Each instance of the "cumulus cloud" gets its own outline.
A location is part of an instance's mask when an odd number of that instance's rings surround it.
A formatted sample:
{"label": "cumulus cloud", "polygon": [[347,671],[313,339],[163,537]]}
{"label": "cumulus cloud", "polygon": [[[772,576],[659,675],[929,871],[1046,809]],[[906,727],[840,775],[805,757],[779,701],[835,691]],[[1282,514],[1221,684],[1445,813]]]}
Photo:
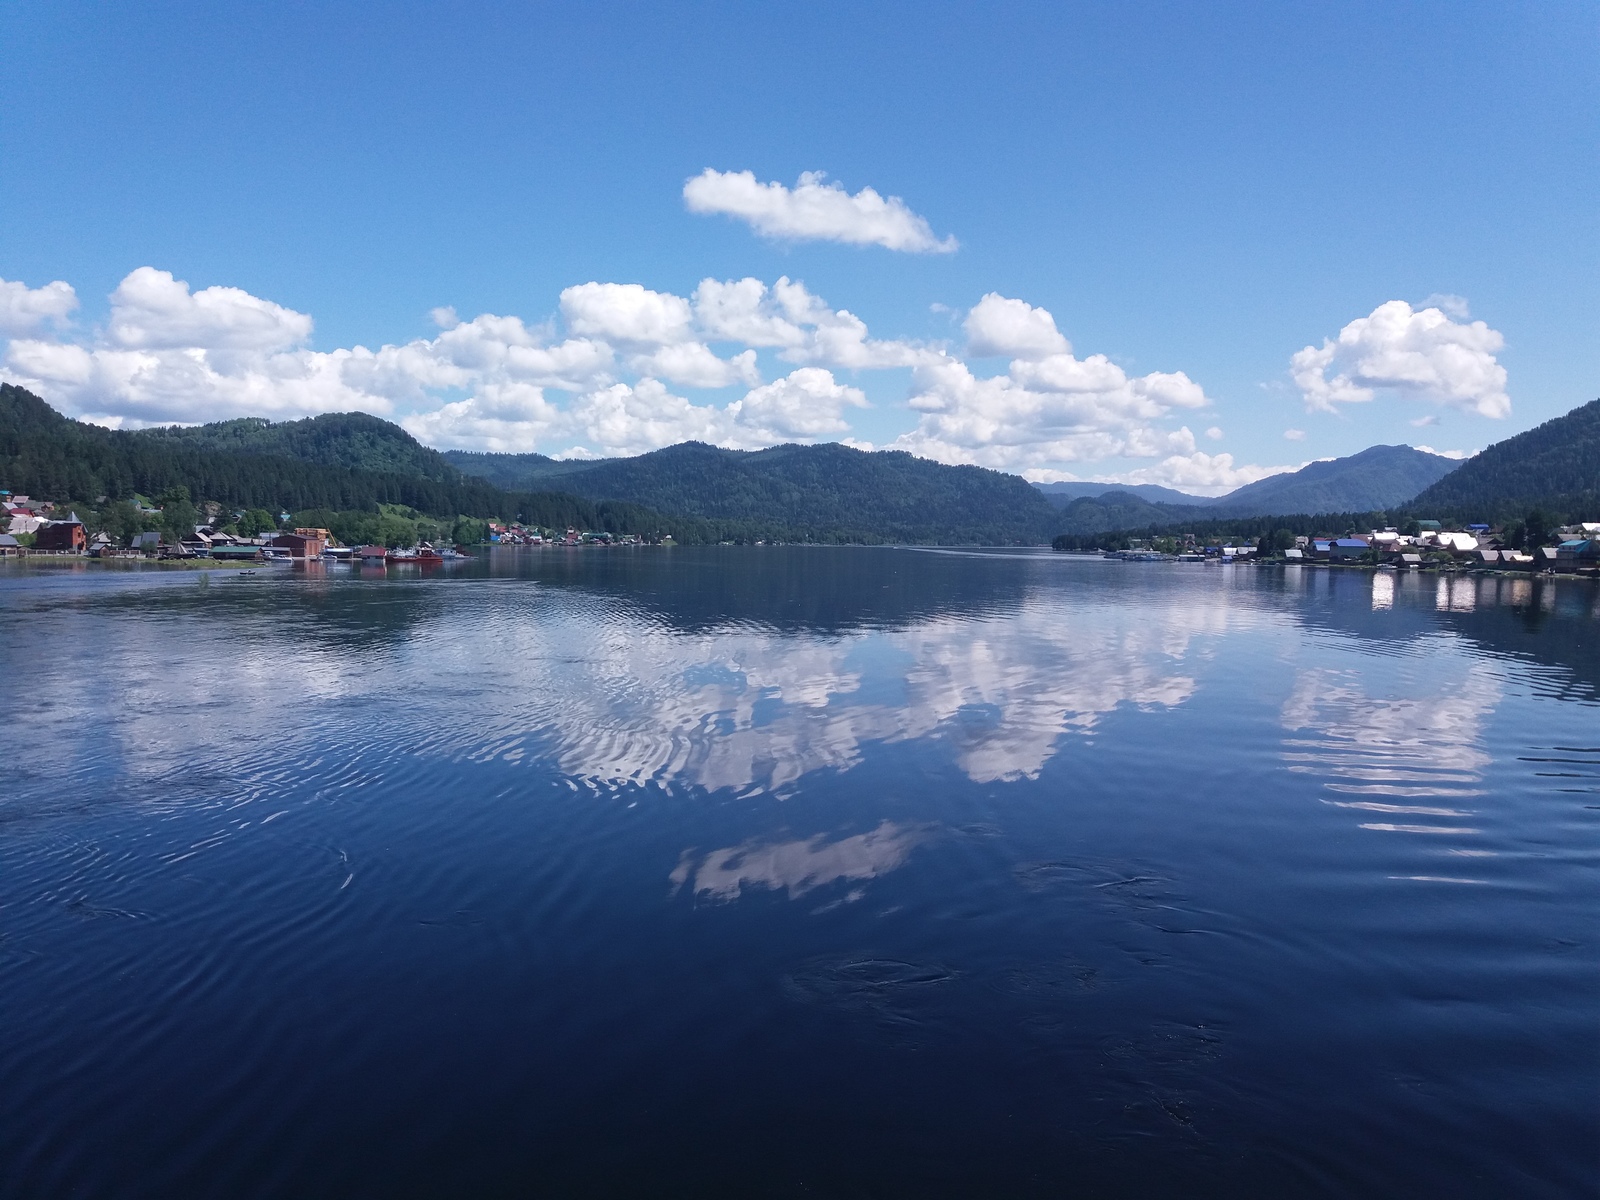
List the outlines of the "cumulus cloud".
{"label": "cumulus cloud", "polygon": [[692,439],[733,449],[756,449],[787,441],[807,441],[849,431],[844,411],[868,404],[861,390],[840,384],[828,370],[807,366],[777,381],[752,388],[741,398],[726,405],[698,404],[671,391],[662,381],[647,377],[634,383],[614,382],[586,391],[564,407],[552,403],[539,388],[526,385],[486,385],[470,399],[449,403],[434,411],[401,418],[401,424],[421,441],[440,447],[501,452],[528,452],[562,440],[578,444],[560,453],[565,457],[636,455]]}
{"label": "cumulus cloud", "polygon": [[1058,330],[1051,312],[1020,300],[1003,297],[996,293],[987,293],[968,314],[963,327],[967,335],[969,352],[978,357],[1001,356],[1010,358],[1035,359],[1070,353],[1070,343]]}
{"label": "cumulus cloud", "polygon": [[676,295],[652,291],[640,285],[592,282],[564,289],[560,297],[561,310],[572,332],[581,336],[591,336],[622,344],[647,346],[668,345],[690,339],[692,332],[692,313],[688,301]]}
{"label": "cumulus cloud", "polygon": [[[590,388],[609,379],[616,357],[608,343],[577,337],[550,347],[518,318],[484,314],[467,323],[436,309],[439,337],[371,350],[360,346],[319,353],[302,345],[313,329],[310,317],[234,288],[212,287],[196,292],[167,272],[142,267],[130,274],[112,294],[109,321],[89,345],[37,337],[12,339],[5,358],[8,377],[40,393],[68,413],[114,425],[190,423],[251,415],[287,420],[326,412],[356,410],[389,416],[401,405],[436,403],[438,391],[483,389],[475,400],[503,424],[508,396],[529,394],[516,388]],[[496,440],[517,440],[504,432]]]}
{"label": "cumulus cloud", "polygon": [[[4,292],[29,334],[11,338],[5,357],[6,376],[33,389],[71,415],[124,426],[209,421],[251,414],[281,420],[349,409],[394,416],[421,441],[441,447],[590,456],[632,454],[691,439],[739,449],[828,438],[867,448],[850,426],[868,396],[834,372],[909,368],[909,406],[918,424],[891,445],[941,461],[1037,472],[1112,458],[1159,459],[1168,476],[1215,478],[1255,470],[1197,454],[1195,435],[1177,419],[1210,403],[1201,387],[1181,372],[1131,375],[1102,355],[1076,357],[1048,311],[990,292],[965,314],[969,347],[1010,358],[1005,374],[982,378],[943,345],[872,337],[863,319],[834,307],[796,280],[704,279],[688,298],[630,283],[586,282],[561,292],[558,318],[534,326],[515,316],[485,313],[464,321],[451,307],[431,310],[434,334],[376,348],[311,349],[311,317],[229,286],[196,288],[148,266],[132,272],[112,294],[109,319],[85,334],[45,336],[40,324],[62,316],[76,299],[66,286]],[[709,404],[692,398],[694,390],[737,388],[741,394]],[[787,375],[764,382],[761,354],[786,365]]]}
{"label": "cumulus cloud", "polygon": [[1430,446],[1420,445],[1414,448],[1420,451],[1454,460],[1463,460],[1475,456],[1476,451],[1436,449]]}
{"label": "cumulus cloud", "polygon": [[144,266],[131,272],[111,295],[112,308],[106,336],[111,343],[125,349],[164,350],[202,346],[215,351],[275,351],[300,345],[309,339],[314,325],[310,317],[236,288],[215,286],[191,294],[189,284],[175,279],[171,273]]}
{"label": "cumulus cloud", "polygon": [[1432,293],[1416,307],[1422,309],[1436,307],[1457,320],[1467,320],[1470,316],[1470,308],[1466,298],[1452,293]]}
{"label": "cumulus cloud", "polygon": [[1283,433],[1284,439],[1292,441],[1303,441],[1306,437],[1306,431],[1298,428],[1286,428]]}
{"label": "cumulus cloud", "polygon": [[1190,429],[1162,430],[1156,423],[1180,409],[1199,409],[1210,403],[1201,388],[1182,373],[1155,373],[1133,378],[1101,354],[1080,360],[1065,352],[1033,361],[1015,359],[1006,375],[978,379],[965,362],[945,354],[921,363],[914,369],[911,407],[921,414],[917,428],[895,440],[891,447],[949,463],[969,463],[1010,470],[1116,457],[1146,457],[1195,451],[1194,437]]}
{"label": "cumulus cloud", "polygon": [[432,446],[500,453],[526,453],[536,451],[547,437],[567,430],[567,414],[546,399],[540,387],[524,384],[487,384],[469,399],[448,403],[434,411],[402,417],[399,424],[420,441]]}
{"label": "cumulus cloud", "polygon": [[10,337],[33,333],[48,323],[61,323],[79,306],[76,293],[70,285],[62,281],[55,281],[35,290],[22,283],[0,279],[0,336]]}
{"label": "cumulus cloud", "polygon": [[1380,389],[1500,419],[1510,414],[1511,402],[1506,390],[1507,373],[1494,356],[1505,345],[1502,335],[1483,322],[1459,323],[1436,306],[1413,310],[1406,301],[1395,300],[1379,305],[1370,315],[1349,322],[1335,339],[1325,339],[1321,347],[1307,346],[1291,358],[1291,375],[1302,393],[1308,410],[1335,412],[1340,404],[1370,402]]}
{"label": "cumulus cloud", "polygon": [[775,433],[785,438],[809,439],[849,432],[849,425],[843,416],[846,408],[867,406],[866,396],[859,389],[839,384],[828,370],[814,367],[799,368],[785,378],[752,390],[732,408],[736,417],[747,426]]}
{"label": "cumulus cloud", "polygon": [[720,388],[739,382],[753,385],[761,382],[755,351],[747,350],[727,360],[718,357],[702,342],[690,342],[662,347],[649,354],[633,356],[627,361],[630,369],[641,375],[654,376],[692,388]]}
{"label": "cumulus cloud", "polygon": [[721,172],[708,168],[684,184],[683,197],[691,213],[728,215],[745,222],[761,235],[779,240],[823,240],[855,245],[877,245],[892,250],[917,253],[950,253],[958,248],[954,237],[936,238],[927,220],[914,212],[897,196],[885,198],[870,186],[851,196],[840,183],[826,183],[823,172],[803,173],[793,190],[778,182],[760,183],[751,171]]}
{"label": "cumulus cloud", "polygon": [[1208,439],[1215,440],[1220,440],[1225,436],[1223,430],[1217,426],[1212,426],[1205,431],[1205,435]]}
{"label": "cumulus cloud", "polygon": [[846,310],[835,310],[801,283],[782,276],[771,288],[753,277],[737,281],[703,280],[695,292],[695,315],[710,340],[737,340],[753,346],[776,348],[784,360],[855,371],[912,366],[937,357],[937,352],[909,341],[872,339],[863,320]]}

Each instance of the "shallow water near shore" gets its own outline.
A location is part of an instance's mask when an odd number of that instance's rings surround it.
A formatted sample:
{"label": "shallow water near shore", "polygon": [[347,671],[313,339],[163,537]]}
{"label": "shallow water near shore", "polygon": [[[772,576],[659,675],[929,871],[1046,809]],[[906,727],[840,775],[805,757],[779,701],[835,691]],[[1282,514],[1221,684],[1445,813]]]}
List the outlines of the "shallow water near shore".
{"label": "shallow water near shore", "polygon": [[640,1196],[1574,1196],[1594,1194],[1600,1129],[1600,589],[1585,581],[1115,562],[1044,553],[851,548],[638,548],[496,552],[457,568],[265,568],[254,576],[0,566],[0,669],[8,703],[0,844],[0,1197]]}

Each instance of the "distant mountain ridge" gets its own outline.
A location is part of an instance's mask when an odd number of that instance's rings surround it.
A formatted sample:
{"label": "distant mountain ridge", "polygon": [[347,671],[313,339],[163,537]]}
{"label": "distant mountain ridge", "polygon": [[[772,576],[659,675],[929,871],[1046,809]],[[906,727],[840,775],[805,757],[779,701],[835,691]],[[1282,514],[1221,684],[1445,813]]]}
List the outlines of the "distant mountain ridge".
{"label": "distant mountain ridge", "polygon": [[538,504],[609,501],[703,522],[699,536],[759,537],[948,543],[1044,543],[1057,533],[1092,533],[1236,517],[1380,511],[1496,519],[1539,503],[1558,513],[1594,515],[1600,500],[1600,400],[1498,444],[1464,464],[1406,446],[1381,446],[1258,481],[1219,498],[1200,497],[1153,485],[1029,484],[1017,476],[973,466],[949,466],[899,452],[865,452],[834,443],[736,451],[690,442],[630,458],[561,461],[539,454],[505,455],[432,450],[389,421],[355,412],[276,423],[257,418],[119,433],[68,420],[26,390],[5,384],[0,401],[0,464],[15,488],[78,498],[187,483],[198,496],[292,507],[363,507],[379,499],[442,513],[492,513],[525,506],[531,492],[550,492]]}
{"label": "distant mountain ridge", "polygon": [[1401,508],[1422,490],[1459,466],[1454,460],[1404,446],[1379,446],[1339,459],[1311,463],[1299,471],[1271,476],[1216,498],[1190,497],[1186,503],[1153,503],[1136,488],[1110,486],[1098,496],[1083,496],[1067,503],[1062,510],[1063,532],[1084,534],[1171,524],[1188,520],[1280,515],[1382,511]]}
{"label": "distant mountain ridge", "polygon": [[1538,426],[1492,445],[1418,494],[1408,507],[1417,515],[1489,520],[1517,518],[1536,506],[1569,519],[1600,519],[1600,400],[1595,400]]}
{"label": "distant mountain ridge", "polygon": [[1183,505],[1191,504],[1198,505],[1211,503],[1212,499],[1153,484],[1132,485],[1088,482],[1065,481],[1053,483],[1034,484],[1055,506],[1063,508],[1076,499],[1099,497],[1114,491],[1130,494],[1150,502]]}
{"label": "distant mountain ridge", "polygon": [[1045,543],[1057,529],[1057,513],[1042,493],[1017,476],[974,466],[949,466],[896,451],[861,451],[837,443],[781,445],[757,451],[729,450],[689,441],[635,457],[587,461],[557,461],[541,455],[487,455],[453,451],[444,455],[451,465],[506,487],[555,486],[583,497],[626,500],[663,511],[730,520],[777,522],[883,540],[944,543]]}
{"label": "distant mountain ridge", "polygon": [[1210,501],[1207,505],[1214,515],[1249,516],[1301,513],[1377,511],[1399,507],[1459,466],[1458,461],[1403,445],[1375,445],[1348,457],[1311,463],[1294,473],[1270,476]]}

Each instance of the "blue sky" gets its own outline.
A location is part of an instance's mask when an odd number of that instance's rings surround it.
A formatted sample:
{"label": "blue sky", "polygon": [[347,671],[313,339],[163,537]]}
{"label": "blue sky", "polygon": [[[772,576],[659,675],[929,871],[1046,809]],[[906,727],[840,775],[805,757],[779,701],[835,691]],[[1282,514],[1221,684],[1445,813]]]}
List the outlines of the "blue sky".
{"label": "blue sky", "polygon": [[[64,411],[122,425],[367,407],[438,445],[614,454],[697,436],[731,445],[838,438],[1053,477],[1122,478],[1216,491],[1267,470],[1391,441],[1470,451],[1595,398],[1599,344],[1597,23],[1591,4],[633,5],[95,6],[5,2],[0,13],[8,69],[0,77],[0,270],[6,377],[33,386]],[[901,197],[901,226],[931,234],[922,252],[895,247],[854,196]],[[725,293],[714,321],[702,280],[760,280],[765,292]],[[684,184],[711,169],[704,208],[690,212]],[[772,206],[764,235],[747,215],[753,187]],[[827,173],[814,192],[797,194],[803,172]],[[805,224],[806,196],[833,214]]]}

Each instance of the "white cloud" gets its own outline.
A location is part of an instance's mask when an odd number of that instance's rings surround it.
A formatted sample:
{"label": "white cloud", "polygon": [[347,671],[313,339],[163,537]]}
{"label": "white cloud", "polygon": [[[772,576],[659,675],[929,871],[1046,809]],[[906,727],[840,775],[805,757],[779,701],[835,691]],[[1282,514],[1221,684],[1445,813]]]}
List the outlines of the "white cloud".
{"label": "white cloud", "polygon": [[658,380],[644,379],[635,384],[617,383],[576,398],[570,409],[571,434],[583,439],[585,448],[607,455],[635,455],[689,440],[725,444],[729,422],[725,410],[712,406],[696,406],[686,398],[673,394]]}
{"label": "white cloud", "polygon": [[1481,321],[1461,325],[1436,306],[1414,311],[1405,301],[1393,300],[1378,306],[1369,316],[1355,319],[1320,347],[1307,346],[1291,358],[1291,374],[1304,397],[1308,410],[1335,411],[1339,404],[1371,401],[1381,389],[1499,419],[1510,414],[1511,403],[1506,391],[1507,373],[1494,356],[1505,344],[1502,335]]}
{"label": "white cloud", "polygon": [[1428,414],[1412,420],[1407,423],[1415,428],[1431,427],[1439,424],[1441,419],[1438,414]]}
{"label": "white cloud", "polygon": [[727,360],[718,357],[702,342],[686,342],[659,348],[651,353],[633,356],[627,361],[630,369],[641,375],[657,377],[688,387],[699,388],[721,388],[737,382],[753,385],[761,382],[755,350],[747,350]]}
{"label": "white cloud", "polygon": [[213,351],[276,351],[298,346],[309,339],[313,326],[312,318],[234,287],[213,286],[191,294],[188,282],[176,280],[170,272],[142,266],[129,274],[112,294],[107,341],[123,349],[164,350],[201,346]]}
{"label": "white cloud", "polygon": [[561,309],[571,331],[581,336],[592,336],[616,343],[639,346],[666,345],[688,340],[691,336],[692,314],[688,301],[676,295],[652,291],[640,285],[590,282],[565,289],[560,296]]}
{"label": "white cloud", "polygon": [[891,447],[949,463],[970,463],[1010,470],[1114,457],[1152,457],[1195,452],[1194,436],[1187,427],[1165,431],[1155,424],[1179,409],[1198,409],[1209,403],[1200,387],[1181,373],[1156,373],[1132,378],[1101,354],[1080,360],[1069,354],[1057,354],[1036,361],[1014,360],[1007,375],[977,379],[965,363],[947,355],[931,356],[914,369],[911,407],[922,414],[916,429],[896,440]]}
{"label": "white cloud", "polygon": [[6,337],[31,334],[48,323],[60,323],[79,306],[74,288],[62,281],[55,281],[34,290],[22,283],[0,279],[0,336]]}
{"label": "white cloud", "polygon": [[706,278],[695,292],[695,313],[702,330],[712,341],[737,340],[754,347],[777,348],[785,361],[854,370],[906,367],[938,357],[937,352],[911,342],[871,339],[865,322],[846,310],[835,310],[801,283],[782,276],[770,289],[754,278],[724,282]]}
{"label": "white cloud", "polygon": [[809,306],[802,305],[802,311],[796,315],[784,300],[796,287],[807,298],[803,285],[793,284],[784,276],[772,290],[760,280],[748,277],[735,281],[702,280],[694,294],[694,311],[700,327],[711,340],[736,341],[754,347],[794,348],[803,344],[808,337],[801,324],[809,314]]}
{"label": "white cloud", "polygon": [[1225,436],[1223,430],[1217,426],[1211,426],[1205,432],[1205,436],[1211,440],[1221,440]]}
{"label": "white cloud", "polygon": [[433,446],[499,452],[528,452],[558,441],[578,441],[577,447],[561,452],[564,457],[626,456],[643,453],[692,439],[732,449],[756,449],[785,441],[808,441],[849,431],[844,411],[868,404],[861,390],[838,383],[827,369],[805,367],[780,380],[751,389],[745,396],[724,406],[695,404],[652,377],[634,383],[612,382],[584,393],[565,406],[554,405],[537,386],[504,383],[481,385],[471,398],[445,404],[435,411],[404,417],[400,423],[421,440]]}
{"label": "white cloud", "polygon": [[1070,342],[1058,331],[1051,312],[1020,300],[1003,297],[996,293],[987,293],[968,314],[963,327],[967,335],[969,353],[979,357],[1002,356],[1010,358],[1039,359],[1054,355],[1071,353]]}
{"label": "white cloud", "polygon": [[448,403],[436,410],[402,417],[399,424],[420,441],[438,447],[500,453],[524,453],[536,451],[544,439],[554,433],[565,434],[568,423],[567,413],[547,401],[540,387],[515,383],[485,385],[470,399]]}
{"label": "white cloud", "polygon": [[1286,428],[1283,433],[1284,439],[1292,441],[1303,441],[1306,437],[1306,431],[1298,428]]}
{"label": "white cloud", "polygon": [[796,369],[785,378],[752,390],[731,408],[739,420],[748,427],[774,433],[785,438],[813,439],[848,432],[850,427],[843,414],[847,407],[867,407],[866,397],[860,390],[837,383],[829,370],[813,367]]}
{"label": "white cloud", "polygon": [[1420,451],[1454,460],[1464,460],[1474,456],[1479,451],[1451,450],[1442,450],[1423,445],[1419,445],[1414,448]]}
{"label": "white cloud", "polygon": [[1432,293],[1417,306],[1419,309],[1438,308],[1450,316],[1458,320],[1467,320],[1470,316],[1469,303],[1465,297],[1450,293]]}
{"label": "white cloud", "polygon": [[[581,390],[606,382],[616,363],[612,349],[604,342],[579,337],[548,347],[517,318],[485,314],[463,324],[451,310],[435,310],[440,336],[373,351],[361,346],[318,353],[300,345],[311,332],[311,318],[234,288],[212,287],[196,293],[164,271],[142,268],[131,273],[111,296],[111,314],[104,331],[88,345],[36,337],[12,339],[5,358],[8,377],[36,391],[72,415],[123,426],[209,421],[247,415],[289,419],[333,411],[359,410],[388,416],[400,405],[435,403],[437,391],[488,388],[479,399],[490,410],[499,413],[513,385]],[[496,440],[518,440],[502,431]]]}
{"label": "white cloud", "polygon": [[[432,446],[593,455],[632,454],[691,439],[739,449],[827,438],[866,448],[850,427],[853,413],[868,406],[864,391],[835,379],[835,370],[912,369],[910,405],[918,424],[891,445],[942,461],[1034,472],[1115,457],[1185,461],[1162,469],[1194,472],[1195,435],[1172,418],[1209,405],[1202,388],[1180,372],[1132,376],[1102,355],[1075,357],[1047,311],[991,293],[966,314],[970,342],[1012,355],[1006,374],[982,379],[944,347],[871,337],[865,322],[790,279],[701,280],[691,299],[633,284],[585,283],[562,292],[560,321],[531,326],[518,317],[486,313],[465,321],[450,307],[430,312],[436,334],[393,345],[310,350],[311,317],[230,287],[195,291],[166,272],[140,267],[113,292],[110,319],[98,333],[13,338],[5,355],[6,376],[34,389],[68,414],[126,427],[259,415],[279,420],[350,409],[391,416]],[[744,393],[730,402],[701,403],[673,389],[719,389],[738,385]],[[762,350],[791,365],[788,375],[765,384],[757,361]],[[49,293],[56,312],[66,311],[62,287]]]}
{"label": "white cloud", "polygon": [[869,186],[852,196],[838,183],[826,184],[823,172],[803,173],[793,190],[778,182],[760,183],[751,171],[721,172],[709,168],[686,182],[682,194],[691,213],[728,215],[744,221],[763,236],[785,240],[823,240],[855,245],[878,245],[892,250],[919,253],[949,253],[958,248],[955,238],[936,239],[927,220],[912,211],[898,196],[885,198]]}

